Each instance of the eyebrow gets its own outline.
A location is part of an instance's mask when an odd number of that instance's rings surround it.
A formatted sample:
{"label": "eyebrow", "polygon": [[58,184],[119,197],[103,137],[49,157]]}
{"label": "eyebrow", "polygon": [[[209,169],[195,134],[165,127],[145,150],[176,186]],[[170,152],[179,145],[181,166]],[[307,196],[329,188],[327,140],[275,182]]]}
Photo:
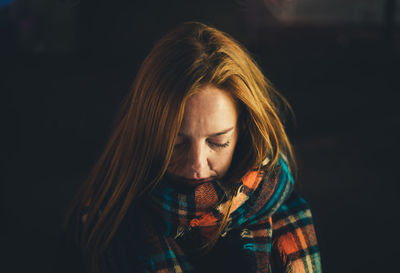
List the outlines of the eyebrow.
{"label": "eyebrow", "polygon": [[[235,128],[233,127],[226,129],[222,131],[208,135],[208,137],[214,137],[226,134]],[[186,135],[182,133],[178,133],[178,136],[186,136]]]}

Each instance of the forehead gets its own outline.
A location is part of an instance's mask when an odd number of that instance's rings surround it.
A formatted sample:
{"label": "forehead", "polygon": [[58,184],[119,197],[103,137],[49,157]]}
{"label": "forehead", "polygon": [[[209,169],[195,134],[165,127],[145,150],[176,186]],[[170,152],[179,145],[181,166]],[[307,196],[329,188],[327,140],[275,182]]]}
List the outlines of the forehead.
{"label": "forehead", "polygon": [[238,113],[236,104],[232,96],[227,91],[208,85],[199,90],[199,92],[191,96],[188,100],[185,106],[185,110],[180,132],[185,134],[194,135],[199,135],[199,136],[216,133],[236,125],[237,121]]}

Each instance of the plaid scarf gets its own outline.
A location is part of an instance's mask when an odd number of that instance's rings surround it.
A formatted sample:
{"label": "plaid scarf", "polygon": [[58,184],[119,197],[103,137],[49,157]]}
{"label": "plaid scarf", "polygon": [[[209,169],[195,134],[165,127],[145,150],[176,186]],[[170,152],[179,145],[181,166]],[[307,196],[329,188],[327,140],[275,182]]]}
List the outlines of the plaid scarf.
{"label": "plaid scarf", "polygon": [[[234,232],[239,235],[234,239],[238,244],[239,251],[246,259],[246,272],[321,272],[319,252],[310,210],[307,204],[293,189],[294,182],[285,160],[279,159],[276,172],[271,176],[263,172],[251,171],[244,176],[238,185],[236,193],[232,200],[228,224],[221,237]],[[143,243],[138,258],[145,272],[167,273],[172,272],[194,272],[196,269],[190,261],[189,255],[184,250],[179,242],[180,238],[188,237],[195,229],[205,241],[218,227],[228,209],[229,201],[218,181],[210,181],[195,187],[187,188],[178,187],[165,178],[147,198],[147,220],[141,221],[141,239]]]}

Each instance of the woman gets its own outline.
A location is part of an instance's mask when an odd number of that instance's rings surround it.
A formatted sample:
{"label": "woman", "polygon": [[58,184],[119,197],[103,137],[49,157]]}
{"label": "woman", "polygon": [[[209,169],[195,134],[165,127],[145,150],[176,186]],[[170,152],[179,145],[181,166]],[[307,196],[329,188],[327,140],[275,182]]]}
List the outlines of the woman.
{"label": "woman", "polygon": [[278,115],[279,107],[287,104],[266,79],[244,48],[226,34],[200,23],[193,22],[182,25],[169,33],[156,44],[143,63],[122,108],[115,128],[105,150],[78,194],[68,218],[88,271],[95,272],[320,272],[319,254],[310,212],[305,201],[299,197],[293,189],[292,172],[295,168],[292,148]]}

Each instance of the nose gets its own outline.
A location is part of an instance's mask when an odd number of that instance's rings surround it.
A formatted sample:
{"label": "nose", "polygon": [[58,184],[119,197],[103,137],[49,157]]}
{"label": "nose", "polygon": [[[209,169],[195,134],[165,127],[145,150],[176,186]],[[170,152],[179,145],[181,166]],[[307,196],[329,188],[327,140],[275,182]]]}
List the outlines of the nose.
{"label": "nose", "polygon": [[186,172],[186,177],[192,179],[197,179],[208,178],[210,175],[209,170],[210,170],[209,166],[208,157],[208,150],[206,146],[201,143],[192,143],[187,155]]}

